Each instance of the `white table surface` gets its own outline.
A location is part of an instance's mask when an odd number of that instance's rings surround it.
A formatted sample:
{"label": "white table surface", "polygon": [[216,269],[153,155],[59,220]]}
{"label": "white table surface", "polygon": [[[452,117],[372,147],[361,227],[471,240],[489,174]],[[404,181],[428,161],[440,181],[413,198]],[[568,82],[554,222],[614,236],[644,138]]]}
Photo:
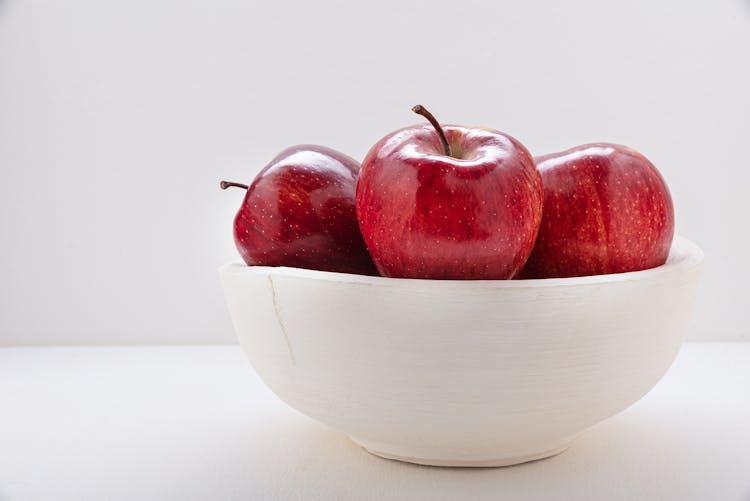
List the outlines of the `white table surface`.
{"label": "white table surface", "polygon": [[541,500],[750,500],[750,343],[686,344],[671,370],[653,391],[628,410],[590,429],[566,452],[551,459],[500,469],[445,469],[404,464],[371,456],[340,434],[288,408],[263,386],[237,346],[70,348],[0,348],[0,497],[1,501],[54,500],[292,500],[485,499]]}

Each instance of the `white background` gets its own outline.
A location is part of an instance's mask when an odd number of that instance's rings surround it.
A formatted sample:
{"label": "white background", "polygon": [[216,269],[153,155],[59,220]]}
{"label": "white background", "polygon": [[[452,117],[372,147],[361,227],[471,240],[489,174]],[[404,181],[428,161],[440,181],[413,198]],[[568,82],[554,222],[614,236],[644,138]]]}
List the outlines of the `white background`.
{"label": "white background", "polygon": [[702,246],[708,258],[691,338],[705,340],[750,340],[747,314],[750,273],[747,256],[750,113],[750,2],[741,0],[711,2],[659,1],[488,2],[466,1],[290,2],[138,0],[123,2],[84,0],[0,0],[0,344],[233,342],[234,338],[218,281],[217,266],[236,257],[230,227],[243,194],[218,190],[221,177],[246,182],[279,150],[294,143],[322,143],[361,158],[372,143],[391,130],[419,120],[408,111],[417,102],[428,105],[441,121],[492,126],[516,136],[537,154],[598,140],[625,143],[643,152],[659,167],[672,189],[679,232]]}

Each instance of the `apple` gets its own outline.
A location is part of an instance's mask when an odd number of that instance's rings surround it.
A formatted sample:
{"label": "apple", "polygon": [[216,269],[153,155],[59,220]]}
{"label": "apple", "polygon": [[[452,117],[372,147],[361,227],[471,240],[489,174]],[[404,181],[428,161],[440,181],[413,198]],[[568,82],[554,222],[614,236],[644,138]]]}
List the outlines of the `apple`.
{"label": "apple", "polygon": [[663,178],[653,164],[641,154],[627,146],[605,143],[594,143],[580,146],[558,153],[546,155],[536,159],[544,188],[544,208],[540,230],[533,252],[521,274],[522,278],[568,277],[637,271],[658,266],[666,262],[674,233],[674,210],[669,190]]}
{"label": "apple", "polygon": [[542,215],[542,185],[532,157],[521,143],[504,133],[485,128],[451,125],[441,126],[425,108],[418,105],[412,110],[428,119],[431,125],[418,125],[398,130],[386,136],[372,147],[363,162],[356,191],[357,214],[362,234],[379,273],[384,276],[431,279],[511,279],[520,271],[532,250]]}
{"label": "apple", "polygon": [[355,193],[359,164],[356,160],[326,147],[311,145],[299,145],[284,150],[262,169],[250,186],[223,181],[220,188],[239,187],[247,190],[242,204],[234,220],[234,237],[236,246],[244,261],[249,265],[282,266],[371,275],[376,273],[359,230],[355,206]]}

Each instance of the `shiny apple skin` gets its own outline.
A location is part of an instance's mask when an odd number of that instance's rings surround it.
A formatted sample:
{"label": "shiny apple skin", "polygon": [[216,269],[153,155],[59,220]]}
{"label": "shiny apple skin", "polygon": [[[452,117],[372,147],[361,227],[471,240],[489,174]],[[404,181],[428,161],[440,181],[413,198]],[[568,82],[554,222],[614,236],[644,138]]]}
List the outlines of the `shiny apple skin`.
{"label": "shiny apple skin", "polygon": [[234,235],[237,248],[247,265],[282,266],[369,275],[377,274],[358,228],[355,205],[355,188],[360,165],[356,160],[329,148],[312,145],[299,145],[284,150],[262,169],[249,187],[243,202],[234,220]]}
{"label": "shiny apple skin", "polygon": [[364,239],[380,274],[389,277],[433,279],[511,279],[521,270],[533,247],[542,214],[542,185],[532,157],[522,144],[508,135],[490,129],[444,126],[444,131],[456,158],[446,156],[436,131],[429,125],[404,128],[386,136],[372,147],[363,162],[357,187],[357,214]]}
{"label": "shiny apple skin", "polygon": [[595,143],[580,146],[558,153],[538,157],[536,161],[544,186],[544,212],[536,245],[522,273],[522,278],[542,278],[569,277],[617,273],[647,269],[662,265],[667,259],[674,232],[674,210],[669,190],[664,180],[654,165],[640,153],[626,146],[607,143]]}

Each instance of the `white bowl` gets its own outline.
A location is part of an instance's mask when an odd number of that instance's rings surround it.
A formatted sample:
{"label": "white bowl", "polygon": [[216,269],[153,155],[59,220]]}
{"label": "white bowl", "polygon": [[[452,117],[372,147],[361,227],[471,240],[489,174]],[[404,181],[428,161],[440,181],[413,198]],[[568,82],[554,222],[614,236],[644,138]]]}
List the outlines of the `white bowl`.
{"label": "white bowl", "polygon": [[700,249],[686,239],[676,238],[667,264],[650,270],[619,274],[560,279],[501,281],[448,281],[381,278],[292,268],[252,267],[235,263],[221,267],[220,274],[231,316],[242,347],[261,378],[283,401],[305,414],[350,435],[354,441],[378,456],[423,464],[453,466],[503,466],[547,457],[563,451],[581,431],[631,405],[649,391],[672,364],[686,332],[704,257]]}

